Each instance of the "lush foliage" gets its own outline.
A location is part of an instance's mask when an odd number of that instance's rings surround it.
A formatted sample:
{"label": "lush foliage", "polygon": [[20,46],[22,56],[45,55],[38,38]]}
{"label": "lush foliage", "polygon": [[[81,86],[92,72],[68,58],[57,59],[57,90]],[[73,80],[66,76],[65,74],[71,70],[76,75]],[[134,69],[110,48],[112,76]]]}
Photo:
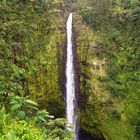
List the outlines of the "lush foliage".
{"label": "lush foliage", "polygon": [[[71,133],[65,129],[65,120],[60,118],[64,116],[64,103],[62,99],[62,95],[60,90],[59,81],[58,61],[57,56],[59,51],[61,51],[59,47],[62,41],[64,36],[58,28],[61,28],[61,23],[58,27],[57,19],[59,18],[59,14],[61,6],[61,1],[54,1],[32,0],[34,1],[26,0],[1,0],[0,3],[0,49],[0,121],[0,140],[34,140],[32,139],[40,140],[67,140],[72,138]],[[39,110],[39,108],[48,108],[46,109],[58,119],[56,119],[52,116],[45,110]],[[63,18],[62,21],[58,20],[63,23]],[[36,101],[37,103],[33,102]]]}
{"label": "lush foliage", "polygon": [[[86,61],[87,64],[86,69],[81,70],[86,73],[87,76],[92,74],[91,78],[85,78],[89,86],[89,91],[83,91],[88,97],[87,104],[85,109],[81,115],[81,124],[85,124],[84,126],[87,130],[97,134],[96,128],[102,131],[106,139],[121,140],[127,140],[128,138],[132,140],[139,139],[140,137],[140,126],[139,122],[140,102],[139,103],[140,95],[139,93],[140,89],[140,69],[139,65],[140,55],[140,31],[139,27],[140,23],[140,6],[138,0],[123,0],[125,1],[118,0],[114,1],[104,0],[99,1],[97,0],[92,0],[87,5],[83,4],[82,13],[83,21],[92,28],[93,34],[86,33],[89,37],[86,39],[91,42],[90,49],[87,46],[88,54],[88,58]],[[82,61],[84,59],[81,57]],[[95,130],[90,128],[95,128]]]}
{"label": "lush foliage", "polygon": [[65,130],[65,120],[63,119],[54,119],[54,116],[49,115],[49,113],[45,110],[38,110],[37,105],[36,103],[26,98],[16,96],[11,99],[10,104],[11,105],[8,109],[8,110],[3,107],[0,111],[0,121],[1,119],[0,126],[0,139],[3,140],[50,140],[69,140],[71,137],[72,139],[72,134],[67,130]]}
{"label": "lush foliage", "polygon": [[[61,116],[61,114],[64,114],[64,105],[58,79],[59,78],[58,63],[57,57],[59,51],[61,51],[59,47],[63,38],[62,34],[59,30],[57,19],[59,16],[58,8],[60,8],[61,2],[53,1],[21,1],[17,0],[13,1],[4,0],[0,2],[1,21],[0,24],[1,35],[0,36],[0,90],[1,98],[0,96],[1,106],[5,105],[9,97],[13,94],[20,96],[30,96],[34,100],[38,102],[41,107],[47,106],[48,110],[56,116]],[[53,105],[57,105],[59,108],[55,109]],[[61,22],[59,19],[59,23],[63,22],[63,18]]]}
{"label": "lush foliage", "polygon": [[[62,89],[65,90],[65,86],[62,80],[64,76],[64,62],[65,57],[63,47],[59,46],[65,46],[65,36],[66,38],[65,28],[66,16],[69,11],[74,11],[74,29],[77,36],[76,40],[78,59],[79,62],[80,92],[78,96],[79,114],[79,123],[83,129],[89,133],[97,139],[104,136],[106,140],[136,140],[140,139],[140,83],[140,47],[140,5],[139,0],[61,0],[1,0],[0,5],[0,80],[0,140],[34,140],[32,139],[40,140],[69,140],[72,136],[65,128],[65,119],[58,119],[65,116],[65,106],[62,94]],[[54,115],[56,119],[47,112]]]}

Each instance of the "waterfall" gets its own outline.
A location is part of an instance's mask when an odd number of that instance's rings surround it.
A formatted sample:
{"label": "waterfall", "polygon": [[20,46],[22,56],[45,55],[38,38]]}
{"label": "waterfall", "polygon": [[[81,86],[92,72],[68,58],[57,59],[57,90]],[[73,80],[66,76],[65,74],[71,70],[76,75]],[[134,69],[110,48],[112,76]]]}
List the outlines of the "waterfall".
{"label": "waterfall", "polygon": [[[70,13],[70,14],[67,21],[67,53],[66,70],[66,101],[67,109],[66,107],[67,123],[67,129],[76,133],[76,122],[75,105],[76,98],[75,95],[75,90],[74,73],[73,58],[72,41],[72,13]],[[74,127],[69,127],[72,126]]]}

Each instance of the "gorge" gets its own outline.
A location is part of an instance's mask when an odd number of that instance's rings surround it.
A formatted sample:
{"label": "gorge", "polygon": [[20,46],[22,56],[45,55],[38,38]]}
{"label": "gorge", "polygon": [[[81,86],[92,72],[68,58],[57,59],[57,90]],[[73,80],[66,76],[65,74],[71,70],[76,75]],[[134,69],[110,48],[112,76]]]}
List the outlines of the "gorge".
{"label": "gorge", "polygon": [[60,0],[1,0],[0,3],[0,121],[0,140],[7,140],[71,140],[74,138],[77,140],[140,140],[140,100],[140,60],[140,7],[139,0]]}

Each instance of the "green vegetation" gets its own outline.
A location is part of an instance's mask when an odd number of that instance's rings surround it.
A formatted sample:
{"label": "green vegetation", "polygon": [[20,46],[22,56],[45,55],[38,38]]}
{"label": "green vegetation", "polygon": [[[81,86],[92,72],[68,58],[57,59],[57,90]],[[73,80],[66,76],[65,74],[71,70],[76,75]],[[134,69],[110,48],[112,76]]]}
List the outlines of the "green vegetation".
{"label": "green vegetation", "polygon": [[[87,78],[83,79],[85,80],[88,86],[88,91],[84,83],[82,88],[81,86],[81,91],[86,94],[87,98],[86,105],[85,109],[80,114],[80,122],[83,127],[92,134],[97,135],[99,130],[103,133],[106,139],[117,140],[125,140],[129,139],[134,140],[140,139],[140,126],[139,122],[140,104],[139,100],[140,98],[140,69],[139,65],[140,55],[140,48],[139,50],[140,42],[140,6],[138,0],[121,1],[121,0],[112,1],[106,0],[97,1],[99,0],[94,0],[82,5],[82,11],[80,12],[82,16],[83,22],[86,22],[86,26],[89,25],[89,29],[84,28],[87,35],[79,37],[79,46],[82,50],[82,55],[80,55],[81,61],[85,61],[86,67],[85,65],[81,66],[82,73],[85,73]],[[94,32],[90,33],[91,29]],[[88,45],[85,44],[85,39],[86,41]],[[81,84],[83,81],[81,77]],[[84,57],[86,54],[87,58]],[[83,48],[81,47],[86,46]]]}
{"label": "green vegetation", "polygon": [[[34,140],[32,139],[40,140],[60,140],[67,140],[73,137],[69,131],[65,130],[65,120],[60,118],[64,116],[64,103],[62,99],[62,95],[59,86],[58,79],[58,75],[57,52],[60,51],[59,47],[63,41],[63,37],[65,36],[59,28],[61,28],[61,22],[66,19],[59,20],[59,27],[57,21],[61,12],[59,8],[61,8],[61,1],[31,1],[27,0],[23,1],[19,0],[4,0],[0,2],[0,32],[1,30],[0,39],[0,121],[1,119],[0,128],[0,140]],[[48,111],[56,117],[56,119],[47,112]],[[47,108],[47,111],[43,110]]]}
{"label": "green vegetation", "polygon": [[63,0],[1,0],[0,5],[0,92],[0,140],[60,140],[69,140],[73,137],[69,131],[65,130],[65,105],[62,92],[61,76],[64,66],[64,48],[66,36],[65,25],[69,11],[73,11],[74,15],[74,26],[76,34],[77,53],[80,70],[80,92],[78,97],[80,108],[78,113],[79,117],[78,119],[82,129],[86,131],[96,138],[100,137],[102,133],[106,140],[140,140],[140,134],[140,75],[140,5],[139,0],[77,0],[76,2]]}
{"label": "green vegetation", "polygon": [[64,126],[66,125],[64,119],[54,119],[54,116],[49,115],[49,113],[45,110],[38,110],[37,105],[36,103],[26,98],[16,96],[12,98],[10,102],[9,101],[10,106],[8,109],[2,108],[1,107],[0,114],[0,121],[1,119],[0,126],[0,139],[3,140],[34,140],[32,139],[39,140],[54,140],[54,139],[58,140],[62,139],[63,140],[68,140],[72,138],[72,134],[67,130],[64,130]]}

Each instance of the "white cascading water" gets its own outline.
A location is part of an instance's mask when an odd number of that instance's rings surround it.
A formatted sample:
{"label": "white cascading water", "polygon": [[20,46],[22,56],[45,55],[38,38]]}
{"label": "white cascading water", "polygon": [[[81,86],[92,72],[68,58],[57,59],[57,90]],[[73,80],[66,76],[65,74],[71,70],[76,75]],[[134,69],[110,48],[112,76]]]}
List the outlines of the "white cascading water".
{"label": "white cascading water", "polygon": [[[66,108],[67,114],[67,129],[76,133],[76,117],[74,109],[75,111],[75,90],[74,73],[73,59],[72,40],[72,13],[70,13],[70,14],[67,21],[67,53],[66,70],[66,98],[67,110]],[[72,127],[69,126],[74,126]],[[76,138],[74,139],[76,140]]]}

